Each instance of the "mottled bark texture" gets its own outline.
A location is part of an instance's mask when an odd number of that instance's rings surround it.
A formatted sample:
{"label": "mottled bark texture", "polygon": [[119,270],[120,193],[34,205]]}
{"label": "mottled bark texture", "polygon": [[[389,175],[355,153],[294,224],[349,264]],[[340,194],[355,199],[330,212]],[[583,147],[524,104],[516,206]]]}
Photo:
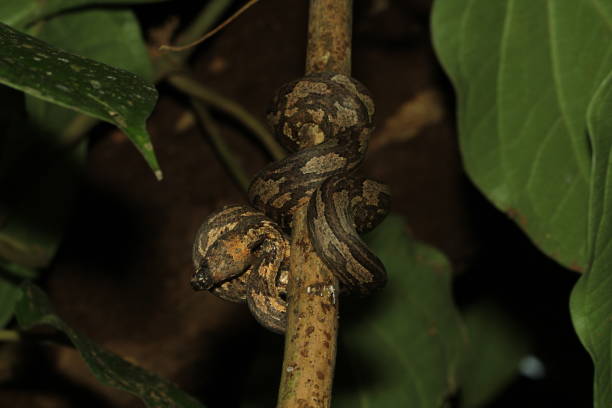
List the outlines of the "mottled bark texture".
{"label": "mottled bark texture", "polygon": [[314,250],[308,234],[306,222],[306,206],[302,206],[294,215],[290,264],[291,271],[288,289],[288,301],[287,328],[285,342],[285,353],[278,404],[278,408],[301,407],[299,408],[330,407],[331,395],[336,353],[336,342],[338,323],[338,283],[332,272],[323,264]]}
{"label": "mottled bark texture", "polygon": [[311,0],[310,4],[306,64],[306,74],[311,74],[319,72],[332,72],[344,74],[350,77],[351,69],[351,45],[352,23],[352,0]]}

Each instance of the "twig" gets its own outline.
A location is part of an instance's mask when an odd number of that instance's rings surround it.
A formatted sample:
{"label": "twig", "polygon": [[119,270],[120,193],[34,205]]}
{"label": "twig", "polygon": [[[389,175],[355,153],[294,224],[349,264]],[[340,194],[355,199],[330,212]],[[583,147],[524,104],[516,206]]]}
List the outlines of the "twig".
{"label": "twig", "polygon": [[180,46],[173,46],[163,45],[158,49],[161,51],[183,51],[192,48],[197,45],[203,42],[212,36],[225,27],[237,18],[248,9],[260,0],[250,0],[235,13],[227,19],[212,30],[200,38],[194,41],[184,45]]}
{"label": "twig", "polygon": [[[208,3],[200,12],[188,27],[187,27],[177,35],[179,42],[191,42],[198,38],[209,30],[212,25],[223,13],[231,4],[233,0],[215,0]],[[189,48],[181,52],[167,53],[153,52],[151,58],[154,69],[154,78],[155,82],[159,81],[166,77],[169,72],[176,70],[177,67],[181,68],[189,57],[195,50],[195,48]]]}
{"label": "twig", "polygon": [[[294,213],[288,291],[288,322],[285,340],[285,352],[277,408],[330,408],[335,364],[338,321],[338,281],[316,254],[308,235],[306,220],[306,204]],[[352,11],[352,0],[311,0],[310,7],[306,69],[307,74],[325,71],[330,71],[350,75]]]}
{"label": "twig", "polygon": [[179,44],[191,43],[201,37],[203,33],[209,31],[211,26],[217,21],[233,2],[233,0],[215,0],[207,3],[197,17],[192,21],[190,25],[179,34],[176,41]]}
{"label": "twig", "polygon": [[205,130],[208,134],[213,145],[217,152],[221,157],[222,162],[226,165],[230,173],[244,191],[247,191],[250,183],[250,179],[247,175],[234,154],[224,141],[220,131],[215,121],[209,112],[205,104],[195,98],[191,98],[191,102],[198,117]]}
{"label": "twig", "polygon": [[182,73],[174,73],[169,75],[168,82],[178,89],[187,94],[204,102],[208,105],[225,112],[237,119],[256,136],[275,160],[280,160],[285,156],[285,152],[265,126],[264,126],[253,116],[241,106],[232,100],[222,96],[207,88],[197,81]]}

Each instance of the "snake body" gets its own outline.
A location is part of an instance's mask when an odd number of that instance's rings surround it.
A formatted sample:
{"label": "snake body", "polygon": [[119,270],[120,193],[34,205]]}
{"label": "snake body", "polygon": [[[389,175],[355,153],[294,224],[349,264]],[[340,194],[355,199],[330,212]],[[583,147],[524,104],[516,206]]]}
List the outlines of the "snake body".
{"label": "snake body", "polygon": [[286,290],[290,249],[288,237],[294,212],[298,207],[308,204],[307,220],[310,238],[317,253],[338,279],[344,291],[366,294],[386,283],[385,267],[369,250],[358,234],[374,228],[387,214],[390,199],[386,185],[354,175],[363,158],[372,127],[373,103],[366,89],[352,78],[340,74],[324,73],[306,77],[283,86],[275,97],[268,117],[278,139],[292,154],[284,159],[270,164],[256,175],[249,189],[248,196],[253,208],[245,206],[229,206],[211,215],[201,226],[194,245],[193,257],[196,270],[191,283],[196,290],[209,290],[223,299],[248,303],[250,310],[261,324],[275,332],[283,332],[286,324]]}

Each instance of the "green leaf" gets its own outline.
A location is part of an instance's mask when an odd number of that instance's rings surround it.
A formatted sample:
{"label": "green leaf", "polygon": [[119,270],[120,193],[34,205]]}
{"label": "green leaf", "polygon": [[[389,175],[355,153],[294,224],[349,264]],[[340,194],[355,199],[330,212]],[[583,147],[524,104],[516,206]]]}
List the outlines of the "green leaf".
{"label": "green leaf", "polygon": [[34,121],[26,115],[23,105],[23,94],[6,87],[1,87],[0,99],[5,107],[0,114],[0,125],[4,131],[0,136],[0,189],[3,193],[0,197],[0,260],[15,262],[31,268],[45,267],[55,254],[73,198],[78,173],[85,155],[85,145],[70,146],[60,141],[58,135],[51,135],[47,126],[35,126]]}
{"label": "green leaf", "polygon": [[[142,37],[139,24],[133,12],[126,10],[85,9],[86,10],[60,15],[46,21],[38,30],[36,37],[54,46],[75,54],[101,62],[136,74],[150,81],[153,77],[153,69],[146,49],[146,45]],[[39,128],[45,129],[61,140],[63,135],[78,117],[77,113],[29,95],[27,95],[26,100],[28,112]]]}
{"label": "green leaf", "polygon": [[460,404],[461,408],[473,408],[482,407],[493,400],[497,394],[505,389],[517,375],[520,360],[528,355],[531,347],[524,328],[519,327],[517,323],[493,302],[482,302],[468,308],[465,312],[465,321],[469,334],[469,349],[461,369],[463,381],[461,385]]}
{"label": "green leaf", "polygon": [[59,15],[45,21],[41,28],[35,33],[36,37],[54,46],[62,49],[70,53],[79,55],[121,69],[131,72],[148,81],[153,81],[153,70],[137,18],[131,10],[125,9],[87,9]]}
{"label": "green leaf", "polygon": [[0,328],[4,328],[11,319],[14,313],[15,306],[21,294],[19,286],[0,275]]}
{"label": "green leaf", "polygon": [[165,408],[169,407],[186,408],[203,408],[202,404],[180,390],[173,384],[135,365],[124,360],[115,354],[97,345],[90,339],[70,327],[55,314],[46,295],[36,286],[30,284],[23,287],[23,295],[17,304],[16,309],[17,320],[24,330],[39,325],[49,325],[65,333],[77,349],[89,367],[95,377],[104,384],[130,393],[138,397],[149,407]]}
{"label": "green leaf", "polygon": [[443,65],[453,82],[457,94],[460,141],[464,163],[470,177],[493,203],[517,221],[535,243],[547,254],[566,266],[581,271],[587,266],[586,239],[590,159],[585,120],[586,108],[594,92],[612,66],[612,3],[608,1],[543,1],[521,0],[498,1],[482,0],[459,0],[455,1],[437,1],[434,6],[432,21],[434,45]]}
{"label": "green leaf", "polygon": [[593,152],[593,161],[590,194],[589,229],[588,237],[590,266],[588,271],[579,280],[572,292],[570,304],[573,323],[582,343],[591,356],[595,367],[594,390],[594,404],[596,408],[609,407],[612,397],[612,244],[612,199],[610,195],[612,188],[612,70],[598,90],[589,105],[587,117]]}
{"label": "green leaf", "polygon": [[131,139],[160,179],[161,175],[145,125],[145,121],[154,107],[157,97],[157,93],[154,87],[134,74],[85,58],[62,51],[28,35],[19,32],[5,25],[0,24],[0,82],[44,100],[81,112],[116,125]]}
{"label": "green leaf", "polygon": [[107,5],[130,5],[140,3],[154,3],[168,0],[47,0],[43,1],[37,0],[21,0],[17,1],[5,0],[0,3],[0,22],[16,27],[23,28],[28,24],[38,20],[63,11],[80,7]]}
{"label": "green leaf", "polygon": [[[8,220],[5,228],[0,227],[0,257],[35,267],[44,267],[50,262],[58,247],[73,200],[86,151],[84,143],[76,149],[71,145],[96,123],[94,119],[32,96],[26,95],[26,106],[29,117],[21,120],[21,127],[15,127],[0,138],[6,140],[29,141],[29,149],[14,151],[10,160],[19,164],[9,171],[13,183],[20,183],[25,186],[11,198],[14,208],[5,215]],[[86,57],[137,73],[144,77],[152,77],[152,69],[136,18],[130,10],[99,10],[95,9],[76,12],[55,17],[42,24],[38,36],[55,46]],[[30,135],[22,135],[25,127],[31,127]],[[34,174],[24,181],[23,173]]]}
{"label": "green leaf", "polygon": [[0,100],[4,107],[0,112],[0,127],[4,130],[0,135],[0,223],[0,260],[15,262],[31,268],[43,267],[47,265],[55,253],[64,227],[64,222],[70,208],[75,188],[75,183],[85,152],[85,144],[70,148],[49,135],[43,128],[37,127],[25,112],[23,94],[7,87],[0,87]]}
{"label": "green leaf", "polygon": [[[44,172],[32,174],[14,174],[24,179],[16,179],[21,184],[11,191],[11,197],[3,197],[3,204],[10,198],[10,204],[6,211],[6,218],[0,228],[0,258],[31,268],[38,268],[47,266],[57,251],[68,215],[67,209],[71,209],[76,188],[76,183],[85,153],[86,144],[81,144],[68,151],[50,150],[49,156],[37,157],[43,161]],[[38,163],[32,163],[34,169]],[[49,144],[41,145],[48,148]]]}
{"label": "green leaf", "polygon": [[11,26],[23,28],[37,13],[37,2],[34,0],[25,0],[23,1],[4,1],[0,2],[0,22]]}
{"label": "green leaf", "polygon": [[[459,314],[452,300],[451,287],[451,274],[448,262],[442,254],[432,248],[417,242],[406,234],[404,220],[397,216],[389,216],[368,238],[371,249],[378,255],[385,265],[389,274],[389,285],[375,297],[378,302],[365,308],[370,311],[351,327],[343,327],[344,348],[339,351],[341,358],[349,358],[350,372],[339,371],[337,377],[350,375],[355,383],[349,392],[338,391],[334,397],[333,407],[382,407],[439,408],[458,387],[457,371],[466,343],[466,333]],[[354,362],[356,355],[368,360],[366,370]],[[363,377],[370,377],[372,382],[364,381]]]}

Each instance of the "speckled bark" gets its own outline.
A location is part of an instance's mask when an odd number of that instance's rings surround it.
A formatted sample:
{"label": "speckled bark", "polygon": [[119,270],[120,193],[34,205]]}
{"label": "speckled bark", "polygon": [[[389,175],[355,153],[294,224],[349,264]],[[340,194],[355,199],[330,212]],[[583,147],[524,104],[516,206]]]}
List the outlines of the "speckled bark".
{"label": "speckled bark", "polygon": [[277,408],[310,408],[329,407],[331,402],[331,394],[336,352],[336,341],[338,325],[338,282],[332,273],[321,261],[315,252],[309,238],[306,222],[306,206],[299,208],[294,216],[290,264],[291,271],[288,289],[288,300],[287,329],[285,343],[285,351]]}
{"label": "speckled bark", "polygon": [[311,0],[309,15],[307,55],[306,60],[306,74],[326,71],[350,75],[351,69],[351,44],[352,22],[352,0]]}

